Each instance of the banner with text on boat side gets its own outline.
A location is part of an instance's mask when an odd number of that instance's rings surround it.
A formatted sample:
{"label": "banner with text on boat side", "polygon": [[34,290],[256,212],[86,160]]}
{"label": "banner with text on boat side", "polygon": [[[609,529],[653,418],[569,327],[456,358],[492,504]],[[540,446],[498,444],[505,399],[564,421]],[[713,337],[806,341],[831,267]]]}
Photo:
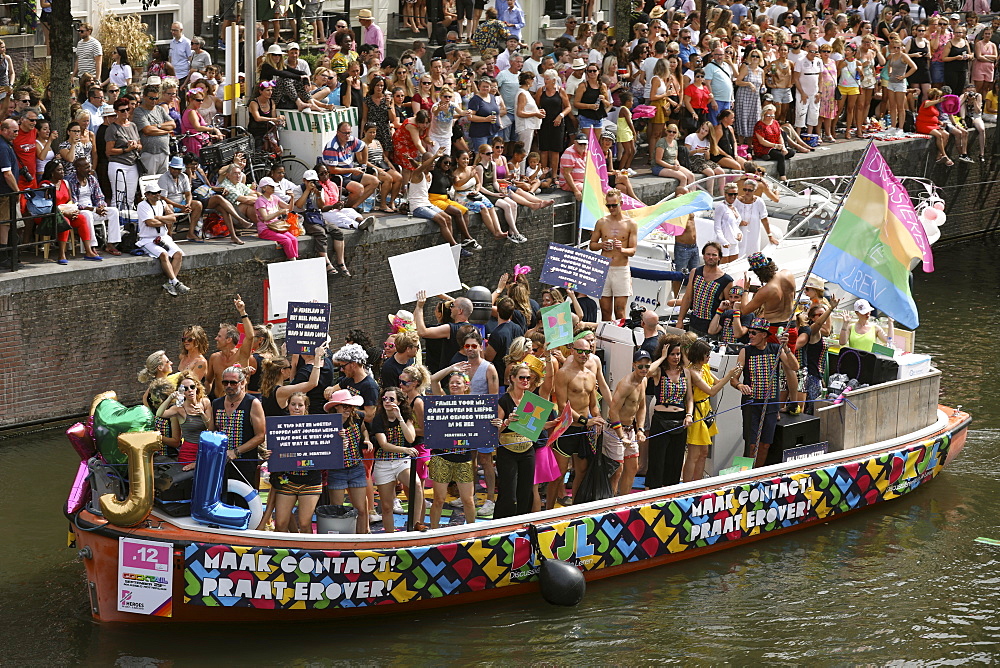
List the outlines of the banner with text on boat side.
{"label": "banner with text on boat side", "polygon": [[[539,527],[539,546],[544,556],[568,561],[587,571],[693,550],[787,528],[897,498],[933,478],[945,465],[951,438],[946,435],[860,460],[751,482],[723,484],[713,491],[603,513]],[[193,605],[253,607],[263,609],[326,609],[398,603],[455,595],[536,580],[539,564],[526,531],[520,530],[477,539],[439,545],[363,551],[250,547],[193,543],[185,547],[184,602]]]}
{"label": "banner with text on boat side", "polygon": [[117,604],[118,611],[155,616],[168,617],[172,616],[173,571],[173,545],[169,543],[121,537],[119,541]]}

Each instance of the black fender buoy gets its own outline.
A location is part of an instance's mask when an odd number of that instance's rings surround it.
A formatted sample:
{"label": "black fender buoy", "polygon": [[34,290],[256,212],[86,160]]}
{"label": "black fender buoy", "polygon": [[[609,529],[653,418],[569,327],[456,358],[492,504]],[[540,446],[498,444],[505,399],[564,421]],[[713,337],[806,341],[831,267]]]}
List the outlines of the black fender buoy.
{"label": "black fender buoy", "polygon": [[550,604],[570,607],[578,605],[583,599],[586,588],[586,581],[584,575],[576,566],[561,560],[553,559],[546,559],[541,552],[538,541],[537,528],[531,523],[528,527],[529,534],[533,548],[540,561],[539,578],[542,597]]}

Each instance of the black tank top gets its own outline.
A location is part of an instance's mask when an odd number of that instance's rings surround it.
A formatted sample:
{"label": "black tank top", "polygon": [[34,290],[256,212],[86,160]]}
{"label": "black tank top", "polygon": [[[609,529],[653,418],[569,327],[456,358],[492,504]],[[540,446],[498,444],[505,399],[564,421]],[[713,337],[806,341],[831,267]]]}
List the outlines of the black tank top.
{"label": "black tank top", "polygon": [[256,371],[247,381],[247,393],[259,394],[260,388],[260,383],[262,375],[262,368],[263,356],[258,353],[252,353],[252,357],[254,358]]}
{"label": "black tank top", "polygon": [[288,415],[287,408],[282,408],[278,402],[277,395],[277,388],[274,388],[269,396],[260,395],[259,397],[264,411],[265,416],[283,416]]}
{"label": "black tank top", "polygon": [[[597,88],[592,88],[584,82],[585,90],[580,101],[585,104],[597,104],[599,100],[601,89],[599,85]],[[597,121],[604,119],[607,114],[604,105],[600,104],[597,109],[579,109],[580,115],[592,120]]]}
{"label": "black tank top", "polygon": [[736,157],[737,153],[733,137],[733,131],[729,128],[723,127],[722,134],[718,141],[718,145],[721,150],[730,156]]}

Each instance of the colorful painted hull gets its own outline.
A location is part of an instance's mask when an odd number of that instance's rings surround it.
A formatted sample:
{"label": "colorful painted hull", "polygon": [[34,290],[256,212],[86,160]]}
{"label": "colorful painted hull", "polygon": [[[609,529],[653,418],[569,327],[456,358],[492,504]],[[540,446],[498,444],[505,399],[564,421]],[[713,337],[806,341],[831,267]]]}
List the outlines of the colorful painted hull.
{"label": "colorful painted hull", "polygon": [[[204,622],[302,620],[408,611],[520,594],[536,590],[538,565],[525,529],[530,522],[538,526],[540,550],[547,556],[575,563],[591,581],[700,555],[814,525],[902,496],[932,480],[962,449],[971,417],[941,406],[943,419],[929,432],[880,448],[864,448],[703,481],[704,485],[669,488],[531,515],[426,533],[373,536],[315,536],[283,541],[276,534],[187,529],[155,516],[135,529],[111,529],[102,519],[85,511],[74,519],[82,531],[75,531],[77,546],[83,549],[93,617],[111,622],[193,621]],[[128,537],[172,544],[173,599],[148,616],[119,610],[119,539]]]}

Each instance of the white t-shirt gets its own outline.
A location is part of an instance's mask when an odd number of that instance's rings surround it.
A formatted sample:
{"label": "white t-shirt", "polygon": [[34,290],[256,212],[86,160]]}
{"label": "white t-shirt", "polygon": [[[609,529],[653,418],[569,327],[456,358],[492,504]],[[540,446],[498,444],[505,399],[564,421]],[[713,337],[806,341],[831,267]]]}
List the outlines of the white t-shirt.
{"label": "white t-shirt", "polygon": [[136,213],[139,224],[138,237],[139,241],[151,241],[162,234],[166,234],[165,228],[161,232],[161,228],[149,226],[144,222],[163,215],[164,208],[162,199],[158,201],[155,206],[150,204],[145,198],[136,206]]}
{"label": "white t-shirt", "polygon": [[647,99],[649,98],[651,93],[650,88],[654,70],[659,57],[651,56],[642,61],[640,68],[645,74],[645,81],[643,89],[643,97]]}

